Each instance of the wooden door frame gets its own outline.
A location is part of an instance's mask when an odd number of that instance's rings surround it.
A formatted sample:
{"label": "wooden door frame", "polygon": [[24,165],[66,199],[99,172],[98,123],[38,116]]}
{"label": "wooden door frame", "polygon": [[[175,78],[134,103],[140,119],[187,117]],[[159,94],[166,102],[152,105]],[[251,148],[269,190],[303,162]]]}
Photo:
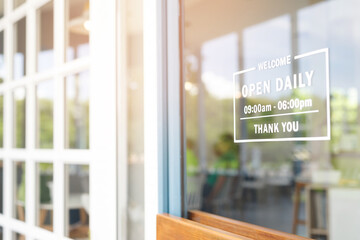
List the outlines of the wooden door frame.
{"label": "wooden door frame", "polygon": [[256,240],[309,240],[309,238],[299,236],[255,225],[208,213],[196,210],[196,211],[188,211],[188,219],[181,218],[167,214],[159,214],[157,217],[157,240],[188,239],[218,239],[233,240],[238,239],[247,240],[251,239]]}

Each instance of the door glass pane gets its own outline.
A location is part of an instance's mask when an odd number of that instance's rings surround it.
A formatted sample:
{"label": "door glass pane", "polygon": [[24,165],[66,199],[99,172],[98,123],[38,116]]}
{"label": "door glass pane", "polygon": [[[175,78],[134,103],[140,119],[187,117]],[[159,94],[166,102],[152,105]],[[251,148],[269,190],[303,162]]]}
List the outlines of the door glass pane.
{"label": "door glass pane", "polygon": [[42,7],[37,11],[38,20],[37,24],[39,29],[38,32],[38,36],[37,47],[38,45],[37,54],[37,71],[43,71],[52,68],[54,64],[54,50],[53,41],[54,43],[53,35],[54,37],[53,30],[53,24],[54,24],[53,20],[54,16],[53,11],[53,3],[52,1]]}
{"label": "door glass pane", "polygon": [[66,79],[66,144],[66,148],[79,149],[85,149],[89,148],[89,72],[87,71],[72,75],[68,76]]}
{"label": "door glass pane", "polygon": [[74,60],[74,59],[84,57],[89,55],[89,33],[91,24],[89,18],[89,0],[68,0],[67,2],[68,10],[67,8],[68,14],[68,19],[66,32],[67,36],[66,57],[67,61]]}
{"label": "door glass pane", "polygon": [[37,115],[36,114],[37,120],[37,147],[42,148],[53,148],[53,103],[54,93],[53,84],[53,80],[48,80],[42,82],[38,84],[36,89]]}
{"label": "door glass pane", "polygon": [[13,114],[13,127],[14,125],[13,132],[13,146],[16,148],[25,148],[25,144],[26,138],[25,139],[26,129],[26,97],[25,88],[19,88],[14,91],[13,96],[13,105],[14,109]]}
{"label": "door glass pane", "polygon": [[25,236],[19,233],[13,232],[12,237],[13,240],[24,240],[27,238]]}
{"label": "door glass pane", "polygon": [[14,39],[13,44],[14,42],[13,57],[13,79],[18,79],[24,76],[25,76],[26,72],[26,19],[25,17],[15,23],[14,28]]}
{"label": "door glass pane", "polygon": [[14,208],[15,206],[14,213],[14,217],[19,220],[24,221],[25,221],[25,212],[26,214],[25,207],[25,191],[26,187],[25,180],[25,163],[23,162],[17,162],[15,161],[13,166],[14,168],[14,189],[13,187],[14,193]]}
{"label": "door glass pane", "polygon": [[0,84],[4,82],[5,77],[6,73],[5,58],[4,51],[5,47],[4,38],[4,31],[1,31],[0,34]]}
{"label": "door glass pane", "polygon": [[13,0],[14,9],[15,8],[16,8],[20,6],[21,5],[27,1],[25,0]]}
{"label": "door glass pane", "polygon": [[53,231],[53,164],[49,163],[37,163],[37,186],[38,190],[37,203],[37,225],[41,227],[50,231]]}
{"label": "door glass pane", "polygon": [[89,239],[90,234],[89,225],[89,166],[85,165],[66,165],[66,180],[67,186],[66,201],[66,220],[67,236],[73,239]]}
{"label": "door glass pane", "polygon": [[[360,206],[355,202],[360,196],[360,138],[359,97],[360,85],[358,80],[360,59],[360,18],[356,10],[360,5],[359,1],[332,0],[328,1],[280,1],[277,7],[278,1],[259,1],[233,0],[218,1],[184,0],[185,25],[184,30],[185,105],[187,176],[187,200],[189,209],[198,209],[236,219],[287,232],[318,239],[342,239],[341,233],[348,232],[347,239],[356,239],[360,237],[356,226],[351,219],[360,219]],[[282,128],[282,123],[298,123],[300,128]],[[331,132],[331,138],[314,138],[310,141],[307,137],[326,136],[328,125]],[[326,64],[329,60],[329,91],[327,92]],[[308,225],[298,224],[297,219],[305,219]],[[330,106],[331,114],[328,121],[326,105]],[[295,105],[296,100],[307,105]],[[280,64],[288,55],[290,60]],[[340,199],[347,199],[344,205]],[[307,79],[308,85],[302,85]]]}

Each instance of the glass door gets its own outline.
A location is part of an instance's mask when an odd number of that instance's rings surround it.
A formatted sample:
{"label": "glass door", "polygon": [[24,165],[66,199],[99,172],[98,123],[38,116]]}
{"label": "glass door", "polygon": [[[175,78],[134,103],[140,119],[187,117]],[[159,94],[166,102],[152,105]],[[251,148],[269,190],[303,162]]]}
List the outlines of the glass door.
{"label": "glass door", "polygon": [[219,1],[183,0],[183,30],[184,114],[185,122],[183,130],[186,143],[186,166],[187,210],[199,210],[284,232],[316,239],[358,239],[360,234],[353,220],[360,218],[357,200],[360,196],[359,111],[359,83],[358,79],[360,19],[357,13],[360,6],[358,1],[306,1],[243,1],[223,0]]}

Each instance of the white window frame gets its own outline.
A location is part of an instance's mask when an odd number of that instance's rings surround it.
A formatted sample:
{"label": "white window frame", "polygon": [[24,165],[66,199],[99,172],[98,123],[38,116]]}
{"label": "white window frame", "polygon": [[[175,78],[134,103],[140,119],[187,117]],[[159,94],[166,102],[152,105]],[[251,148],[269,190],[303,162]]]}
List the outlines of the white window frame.
{"label": "white window frame", "polygon": [[[4,17],[0,19],[0,31],[4,31],[6,75],[4,84],[0,84],[0,95],[4,95],[4,146],[0,151],[0,157],[3,161],[4,170],[3,207],[4,213],[0,215],[0,225],[3,229],[3,240],[11,240],[14,231],[24,235],[27,240],[40,239],[66,239],[65,212],[66,195],[65,182],[65,165],[70,164],[84,164],[90,166],[90,231],[91,239],[117,239],[117,178],[116,174],[117,144],[116,99],[117,95],[116,80],[116,29],[116,0],[99,1],[95,0],[90,0],[91,35],[90,40],[90,56],[66,62],[65,57],[65,49],[66,37],[65,28],[66,10],[66,0],[54,0],[54,69],[39,73],[36,72],[36,42],[37,26],[36,11],[51,0],[27,0],[24,4],[13,10],[13,0],[5,0],[5,12]],[[77,150],[65,148],[65,100],[64,87],[66,76],[80,72],[90,70],[89,86],[90,90],[90,130],[90,149]],[[36,102],[35,97],[36,85],[42,81],[52,79],[54,82],[54,98],[53,149],[39,149],[35,147],[36,143]],[[38,190],[36,184],[36,165],[40,162],[53,162],[54,191],[53,208],[53,233],[36,226],[36,195]],[[26,87],[26,149],[13,148],[12,140],[13,131],[12,96],[13,90],[17,87]],[[11,80],[13,65],[12,55],[13,47],[13,24],[26,15],[26,33],[27,69],[26,76],[16,81]],[[16,159],[26,162],[26,221],[22,222],[13,217],[14,202],[13,197],[13,163]]]}
{"label": "white window frame", "polygon": [[164,8],[164,0],[159,0],[149,1],[143,0],[143,20],[144,38],[143,36],[144,62],[144,199],[145,214],[144,221],[145,240],[156,240],[156,216],[161,210],[159,195],[162,191],[159,183],[164,182],[160,178],[161,171],[166,171],[163,167],[165,142],[163,130],[164,126],[163,112],[164,114],[163,104],[165,91],[164,80],[164,59],[165,55],[164,48],[164,28],[163,24],[165,19],[163,14]]}
{"label": "white window frame", "polygon": [[[94,160],[91,164],[90,171],[90,223],[91,239],[117,239],[118,234],[117,185],[117,181],[125,181],[126,176],[117,176],[117,159],[119,155],[117,148],[117,142],[123,140],[123,138],[118,139],[118,111],[118,98],[121,99],[120,93],[118,93],[117,82],[117,27],[118,22],[116,16],[117,4],[117,0],[90,0],[91,32],[90,44],[91,52],[91,66],[90,83],[91,89],[97,89],[90,94],[90,146]],[[121,197],[126,199],[126,195]]]}
{"label": "white window frame", "polygon": [[182,1],[166,0],[158,0],[150,1],[144,0],[143,9],[144,17],[143,21],[144,31],[143,47],[144,51],[144,151],[145,225],[145,240],[156,240],[156,215],[160,213],[169,213],[176,216],[185,216],[186,206],[184,205],[185,191],[183,183],[185,177],[182,170],[187,168],[183,166],[181,126],[181,111],[182,101],[180,89],[181,73],[181,43],[180,39],[181,7]]}

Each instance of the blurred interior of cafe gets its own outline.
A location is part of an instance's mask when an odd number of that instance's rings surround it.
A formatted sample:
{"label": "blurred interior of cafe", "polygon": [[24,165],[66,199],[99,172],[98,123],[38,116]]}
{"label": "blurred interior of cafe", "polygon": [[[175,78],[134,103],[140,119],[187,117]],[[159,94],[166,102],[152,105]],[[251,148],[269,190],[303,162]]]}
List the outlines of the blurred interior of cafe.
{"label": "blurred interior of cafe", "polygon": [[[360,118],[359,77],[360,51],[360,34],[359,30],[360,18],[356,9],[360,8],[360,2],[335,0],[259,1],[216,0],[203,4],[203,0],[185,0],[185,11],[185,113],[186,118],[187,196],[188,209],[197,209],[270,228],[316,239],[353,239],[357,227],[355,223],[360,217]],[[330,109],[331,141],[285,141],[234,143],[233,92],[233,73],[250,67],[258,62],[283,56],[300,54],[328,47],[330,56]],[[306,124],[297,134],[305,137],[311,135],[311,131],[321,131],[326,125],[326,114],[315,121],[303,117]],[[256,101],[273,104],[279,100],[261,96]],[[321,104],[325,99],[317,97],[313,94],[313,104]],[[300,90],[291,92],[287,97],[308,93]],[[291,66],[286,71],[293,73],[302,66]],[[245,124],[242,128],[244,133],[253,126]],[[353,237],[348,238],[341,234]],[[246,138],[252,138],[251,134]]]}

